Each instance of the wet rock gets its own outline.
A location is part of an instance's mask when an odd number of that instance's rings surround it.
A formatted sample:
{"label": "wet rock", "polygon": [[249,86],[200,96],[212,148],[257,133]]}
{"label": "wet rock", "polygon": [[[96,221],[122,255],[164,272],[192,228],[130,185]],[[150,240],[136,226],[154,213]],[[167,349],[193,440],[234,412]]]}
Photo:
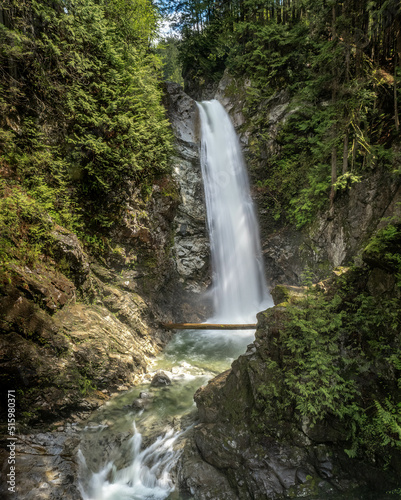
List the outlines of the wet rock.
{"label": "wet rock", "polygon": [[196,446],[193,439],[193,431],[188,431],[187,438],[183,450],[183,454],[179,462],[178,473],[178,478],[180,489],[190,494],[190,496],[196,500],[209,500],[213,499],[230,500],[238,500],[238,496],[225,475],[214,467],[202,459]]}
{"label": "wet rock", "polygon": [[[16,444],[16,459],[17,469],[15,493],[10,493],[7,489],[7,483],[3,480],[0,485],[0,497],[6,499],[18,498],[18,500],[81,500],[77,482],[78,469],[77,456],[79,441],[77,429],[70,426],[64,430],[42,433],[23,435],[19,435]],[[3,473],[8,473],[6,459],[10,452],[4,448],[0,448],[0,460],[5,458]]]}
{"label": "wet rock", "polygon": [[140,396],[139,394],[140,399],[146,399],[144,400],[152,399],[154,398],[154,394],[150,392],[140,392]]}
{"label": "wet rock", "polygon": [[171,380],[165,372],[161,371],[160,371],[156,373],[152,379],[151,384],[152,387],[162,387],[166,386],[171,385]]}
{"label": "wet rock", "polygon": [[188,290],[198,293],[204,289],[209,270],[209,245],[206,224],[206,212],[204,200],[204,194],[199,154],[198,119],[198,111],[195,101],[185,94],[178,84],[167,83],[167,108],[176,139],[176,156],[174,160],[173,176],[180,188],[180,202],[174,222],[176,229],[174,240],[174,252],[177,271],[184,285]]}
{"label": "wet rock", "polygon": [[[175,186],[174,190],[161,184],[159,200],[149,211],[150,219],[157,223],[151,227],[149,243],[142,242],[142,246],[149,252],[147,259],[154,262],[154,269],[165,277],[162,287],[153,289],[153,300],[155,304],[170,315],[166,322],[190,321],[195,322],[203,321],[211,312],[211,301],[202,295],[210,283],[209,248],[206,226],[206,220],[203,189],[199,156],[198,113],[195,101],[186,95],[179,85],[167,82],[164,102],[175,137],[175,153],[173,159],[173,168],[171,181]],[[164,243],[162,256],[155,258],[157,248],[154,243],[158,237],[160,229],[169,236]],[[158,213],[167,213],[169,220],[167,233],[163,228],[164,215],[159,222]],[[174,204],[174,210],[165,211],[166,199],[170,199]],[[146,280],[147,289],[152,285],[153,277],[149,275]],[[149,225],[136,216],[139,226],[149,227]],[[170,250],[166,261],[166,249]],[[129,219],[134,220],[134,212]],[[163,266],[159,263],[164,260]],[[136,203],[132,203],[133,209]]]}
{"label": "wet rock", "polygon": [[135,399],[130,406],[135,409],[138,410],[146,409],[149,405],[151,402],[151,400],[138,398],[139,399]]}
{"label": "wet rock", "polygon": [[181,488],[188,491],[195,500],[208,500],[212,499],[227,500],[236,500],[239,498],[232,489],[226,477],[215,468],[199,458],[197,459],[193,459],[185,463],[185,478],[181,484]]}

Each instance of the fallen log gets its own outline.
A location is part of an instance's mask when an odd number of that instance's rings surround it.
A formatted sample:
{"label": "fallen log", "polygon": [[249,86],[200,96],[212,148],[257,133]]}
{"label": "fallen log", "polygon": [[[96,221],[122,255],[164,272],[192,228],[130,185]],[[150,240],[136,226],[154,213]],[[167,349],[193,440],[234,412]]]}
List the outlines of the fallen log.
{"label": "fallen log", "polygon": [[163,328],[172,330],[175,329],[186,329],[209,330],[245,330],[256,329],[257,324],[220,324],[198,323],[163,323],[162,326]]}

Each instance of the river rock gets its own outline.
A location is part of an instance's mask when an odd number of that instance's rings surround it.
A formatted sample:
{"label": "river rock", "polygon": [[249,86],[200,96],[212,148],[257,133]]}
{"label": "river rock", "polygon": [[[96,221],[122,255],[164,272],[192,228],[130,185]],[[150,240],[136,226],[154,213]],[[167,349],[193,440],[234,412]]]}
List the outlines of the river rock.
{"label": "river rock", "polygon": [[164,372],[163,371],[159,371],[153,377],[150,385],[153,387],[162,387],[166,386],[171,385],[171,380],[168,375]]}
{"label": "river rock", "polygon": [[151,401],[149,399],[145,399],[140,398],[136,399],[135,399],[130,406],[135,409],[138,410],[144,409],[148,407]]}
{"label": "river rock", "polygon": [[[170,176],[156,180],[148,199],[141,198],[132,186],[127,186],[127,214],[112,230],[114,248],[97,260],[86,253],[76,235],[64,228],[55,225],[52,235],[52,258],[43,256],[31,267],[14,264],[12,280],[0,283],[0,326],[3,333],[0,337],[1,388],[2,398],[7,387],[13,387],[23,395],[18,402],[18,409],[28,424],[46,426],[61,418],[83,418],[118,388],[129,388],[144,372],[151,357],[157,354],[171,336],[171,332],[159,328],[160,319],[171,320],[172,302],[158,304],[160,288],[171,282],[173,291],[182,288],[176,276],[169,276],[172,265],[168,244],[172,236],[171,223],[174,217],[178,194],[175,182]],[[149,237],[134,235],[139,226]],[[97,403],[88,401],[92,396]]]}
{"label": "river rock", "polygon": [[193,432],[189,431],[188,435],[182,458],[181,457],[178,473],[178,478],[180,489],[189,493],[191,497],[200,500],[208,500],[212,499],[227,500],[238,500],[238,497],[231,486],[225,475],[219,471],[214,467],[202,459],[197,448],[193,443]]}
{"label": "river rock", "polygon": [[140,399],[144,399],[146,400],[153,399],[154,397],[154,393],[148,392],[143,392],[145,391],[141,392],[140,393]]}

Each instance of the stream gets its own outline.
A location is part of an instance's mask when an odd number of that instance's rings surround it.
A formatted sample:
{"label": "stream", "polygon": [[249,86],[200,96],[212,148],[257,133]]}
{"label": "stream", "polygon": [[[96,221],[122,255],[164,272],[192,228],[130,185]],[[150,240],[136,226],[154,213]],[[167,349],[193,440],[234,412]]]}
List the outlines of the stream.
{"label": "stream", "polygon": [[[245,351],[246,347],[253,339],[253,332],[245,331],[238,332],[228,331],[221,332],[188,330],[177,333],[160,358],[156,360],[151,372],[145,376],[142,384],[116,397],[92,415],[83,433],[79,457],[80,463],[80,488],[83,500],[174,499],[187,498],[174,491],[174,474],[170,474],[180,455],[180,448],[185,440],[186,430],[191,428],[196,417],[193,395],[196,390],[211,378],[228,368],[233,360]],[[151,388],[150,381],[160,369],[170,378],[171,385]],[[140,403],[144,403],[144,409],[138,408]]]}
{"label": "stream", "polygon": [[[80,470],[79,487],[83,500],[185,499],[175,486],[175,467],[179,459],[186,435],[197,419],[193,398],[195,391],[210,379],[229,368],[233,360],[243,353],[254,338],[254,330],[217,331],[211,330],[188,330],[176,333],[162,355],[155,362],[149,373],[144,376],[142,384],[113,399],[92,416],[83,433],[79,455]],[[239,142],[229,116],[217,100],[198,103],[201,125],[201,162],[211,251],[214,313],[208,323],[256,323],[256,313],[272,305],[265,282],[257,221],[250,192],[246,168]],[[154,385],[153,377],[159,373],[159,383]]]}

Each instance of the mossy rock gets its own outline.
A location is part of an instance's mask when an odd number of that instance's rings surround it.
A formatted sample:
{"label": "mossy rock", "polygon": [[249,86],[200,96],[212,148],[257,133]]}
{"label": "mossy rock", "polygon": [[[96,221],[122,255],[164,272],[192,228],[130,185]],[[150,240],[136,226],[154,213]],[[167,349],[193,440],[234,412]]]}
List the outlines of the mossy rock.
{"label": "mossy rock", "polygon": [[276,285],[271,292],[272,297],[275,305],[284,306],[302,299],[307,291],[307,287],[294,286],[286,285]]}

